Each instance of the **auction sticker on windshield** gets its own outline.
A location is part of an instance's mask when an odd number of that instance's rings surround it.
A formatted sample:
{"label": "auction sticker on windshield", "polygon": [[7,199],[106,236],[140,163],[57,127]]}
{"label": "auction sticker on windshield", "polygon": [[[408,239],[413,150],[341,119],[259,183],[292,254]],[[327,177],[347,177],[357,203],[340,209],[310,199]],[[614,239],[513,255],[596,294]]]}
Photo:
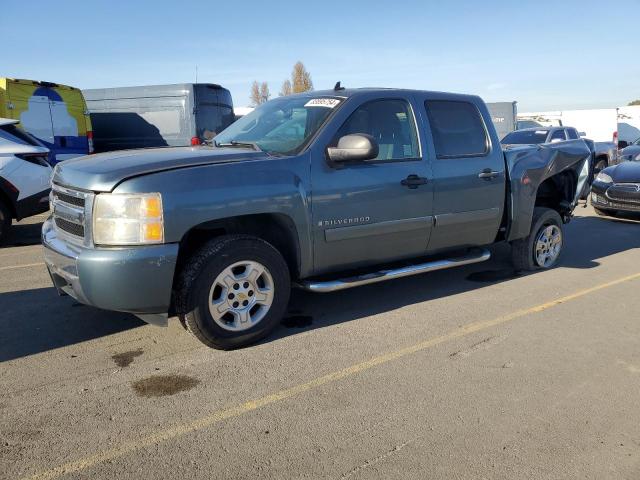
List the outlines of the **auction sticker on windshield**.
{"label": "auction sticker on windshield", "polygon": [[340,103],[340,99],[328,98],[316,98],[308,101],[303,107],[315,107],[313,106],[321,107],[334,108]]}

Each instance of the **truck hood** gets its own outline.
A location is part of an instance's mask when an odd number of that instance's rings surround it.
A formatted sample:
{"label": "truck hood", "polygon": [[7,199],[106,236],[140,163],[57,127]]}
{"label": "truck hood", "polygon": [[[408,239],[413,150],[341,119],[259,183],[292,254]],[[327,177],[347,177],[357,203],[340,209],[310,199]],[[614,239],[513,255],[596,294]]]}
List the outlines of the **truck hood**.
{"label": "truck hood", "polygon": [[244,148],[219,148],[204,146],[195,147],[174,147],[116,151],[81,157],[65,161],[57,165],[54,171],[53,182],[60,185],[83,190],[108,192],[113,190],[118,184],[129,178],[135,177],[168,170],[198,166],[254,160],[269,158],[266,153]]}

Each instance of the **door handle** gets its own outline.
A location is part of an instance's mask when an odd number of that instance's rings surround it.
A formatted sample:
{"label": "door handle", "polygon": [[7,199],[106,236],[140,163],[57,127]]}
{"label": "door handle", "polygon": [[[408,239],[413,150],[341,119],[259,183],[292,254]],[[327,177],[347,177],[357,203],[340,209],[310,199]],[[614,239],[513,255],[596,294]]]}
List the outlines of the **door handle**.
{"label": "door handle", "polygon": [[483,170],[478,174],[478,178],[489,180],[493,178],[499,177],[501,174],[501,172],[491,170],[490,168],[487,168]]}
{"label": "door handle", "polygon": [[404,186],[406,186],[411,189],[416,189],[418,186],[428,184],[428,179],[414,174],[410,174],[407,178],[402,180],[401,183]]}

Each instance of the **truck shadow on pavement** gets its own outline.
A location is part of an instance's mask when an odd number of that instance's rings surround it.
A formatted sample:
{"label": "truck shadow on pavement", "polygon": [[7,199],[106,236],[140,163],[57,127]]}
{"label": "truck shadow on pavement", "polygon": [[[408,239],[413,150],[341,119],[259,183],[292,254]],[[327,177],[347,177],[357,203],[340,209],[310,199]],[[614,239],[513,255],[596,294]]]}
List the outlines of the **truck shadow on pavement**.
{"label": "truck shadow on pavement", "polygon": [[53,287],[4,293],[0,294],[0,362],[11,360],[109,335],[139,327],[145,324],[135,316],[123,313],[105,311],[77,304],[71,297],[59,297]]}
{"label": "truck shadow on pavement", "polygon": [[[510,247],[504,243],[491,247],[492,259],[484,263],[421,275],[329,294],[315,294],[294,290],[290,305],[289,312],[281,327],[260,343],[268,343],[297,333],[392,311],[405,306],[454,295],[494,285],[518,276],[510,266]],[[0,294],[0,362],[6,361],[126,331],[146,324],[132,315],[106,311],[79,305],[69,297],[59,298],[53,288],[40,288]],[[565,250],[558,268],[591,269],[600,265],[598,259],[640,247],[640,224],[631,220],[621,220],[589,216],[575,218],[566,228]]]}
{"label": "truck shadow on pavement", "polygon": [[[506,244],[498,244],[491,247],[492,259],[484,263],[435,272],[323,295],[294,290],[289,310],[290,320],[285,319],[284,325],[262,343],[273,341],[301,332],[392,311],[405,306],[454,295],[504,282],[520,276],[536,275],[536,272],[516,273],[510,265],[510,247]],[[640,247],[640,223],[630,219],[614,219],[589,216],[585,217],[575,217],[565,228],[565,249],[559,263],[558,268],[592,269],[600,265],[599,259]],[[570,293],[572,287],[568,286],[565,293]]]}
{"label": "truck shadow on pavement", "polygon": [[6,240],[0,245],[0,249],[9,247],[37,245],[41,243],[41,233],[43,222],[39,222],[35,223],[14,223]]}

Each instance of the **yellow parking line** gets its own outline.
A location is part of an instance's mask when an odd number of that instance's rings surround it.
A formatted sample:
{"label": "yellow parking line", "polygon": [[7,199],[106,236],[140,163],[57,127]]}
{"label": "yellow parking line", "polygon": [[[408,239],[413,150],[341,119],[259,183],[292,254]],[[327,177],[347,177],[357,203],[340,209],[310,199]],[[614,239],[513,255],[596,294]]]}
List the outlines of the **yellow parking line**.
{"label": "yellow parking line", "polygon": [[477,332],[506,323],[531,314],[541,312],[558,305],[628,281],[640,278],[640,272],[612,281],[594,286],[531,308],[521,310],[489,320],[471,323],[453,330],[445,334],[421,342],[371,359],[325,375],[266,396],[222,410],[215,411],[208,415],[184,424],[180,424],[122,444],[75,461],[33,474],[25,479],[36,480],[52,479],[68,474],[75,473],[153,445],[163,442],[206,428],[223,421],[296,396],[386,363]]}
{"label": "yellow parking line", "polygon": [[42,262],[38,263],[27,264],[11,266],[0,267],[0,271],[6,270],[10,270],[15,269],[33,267],[38,266],[42,266],[46,265]]}

